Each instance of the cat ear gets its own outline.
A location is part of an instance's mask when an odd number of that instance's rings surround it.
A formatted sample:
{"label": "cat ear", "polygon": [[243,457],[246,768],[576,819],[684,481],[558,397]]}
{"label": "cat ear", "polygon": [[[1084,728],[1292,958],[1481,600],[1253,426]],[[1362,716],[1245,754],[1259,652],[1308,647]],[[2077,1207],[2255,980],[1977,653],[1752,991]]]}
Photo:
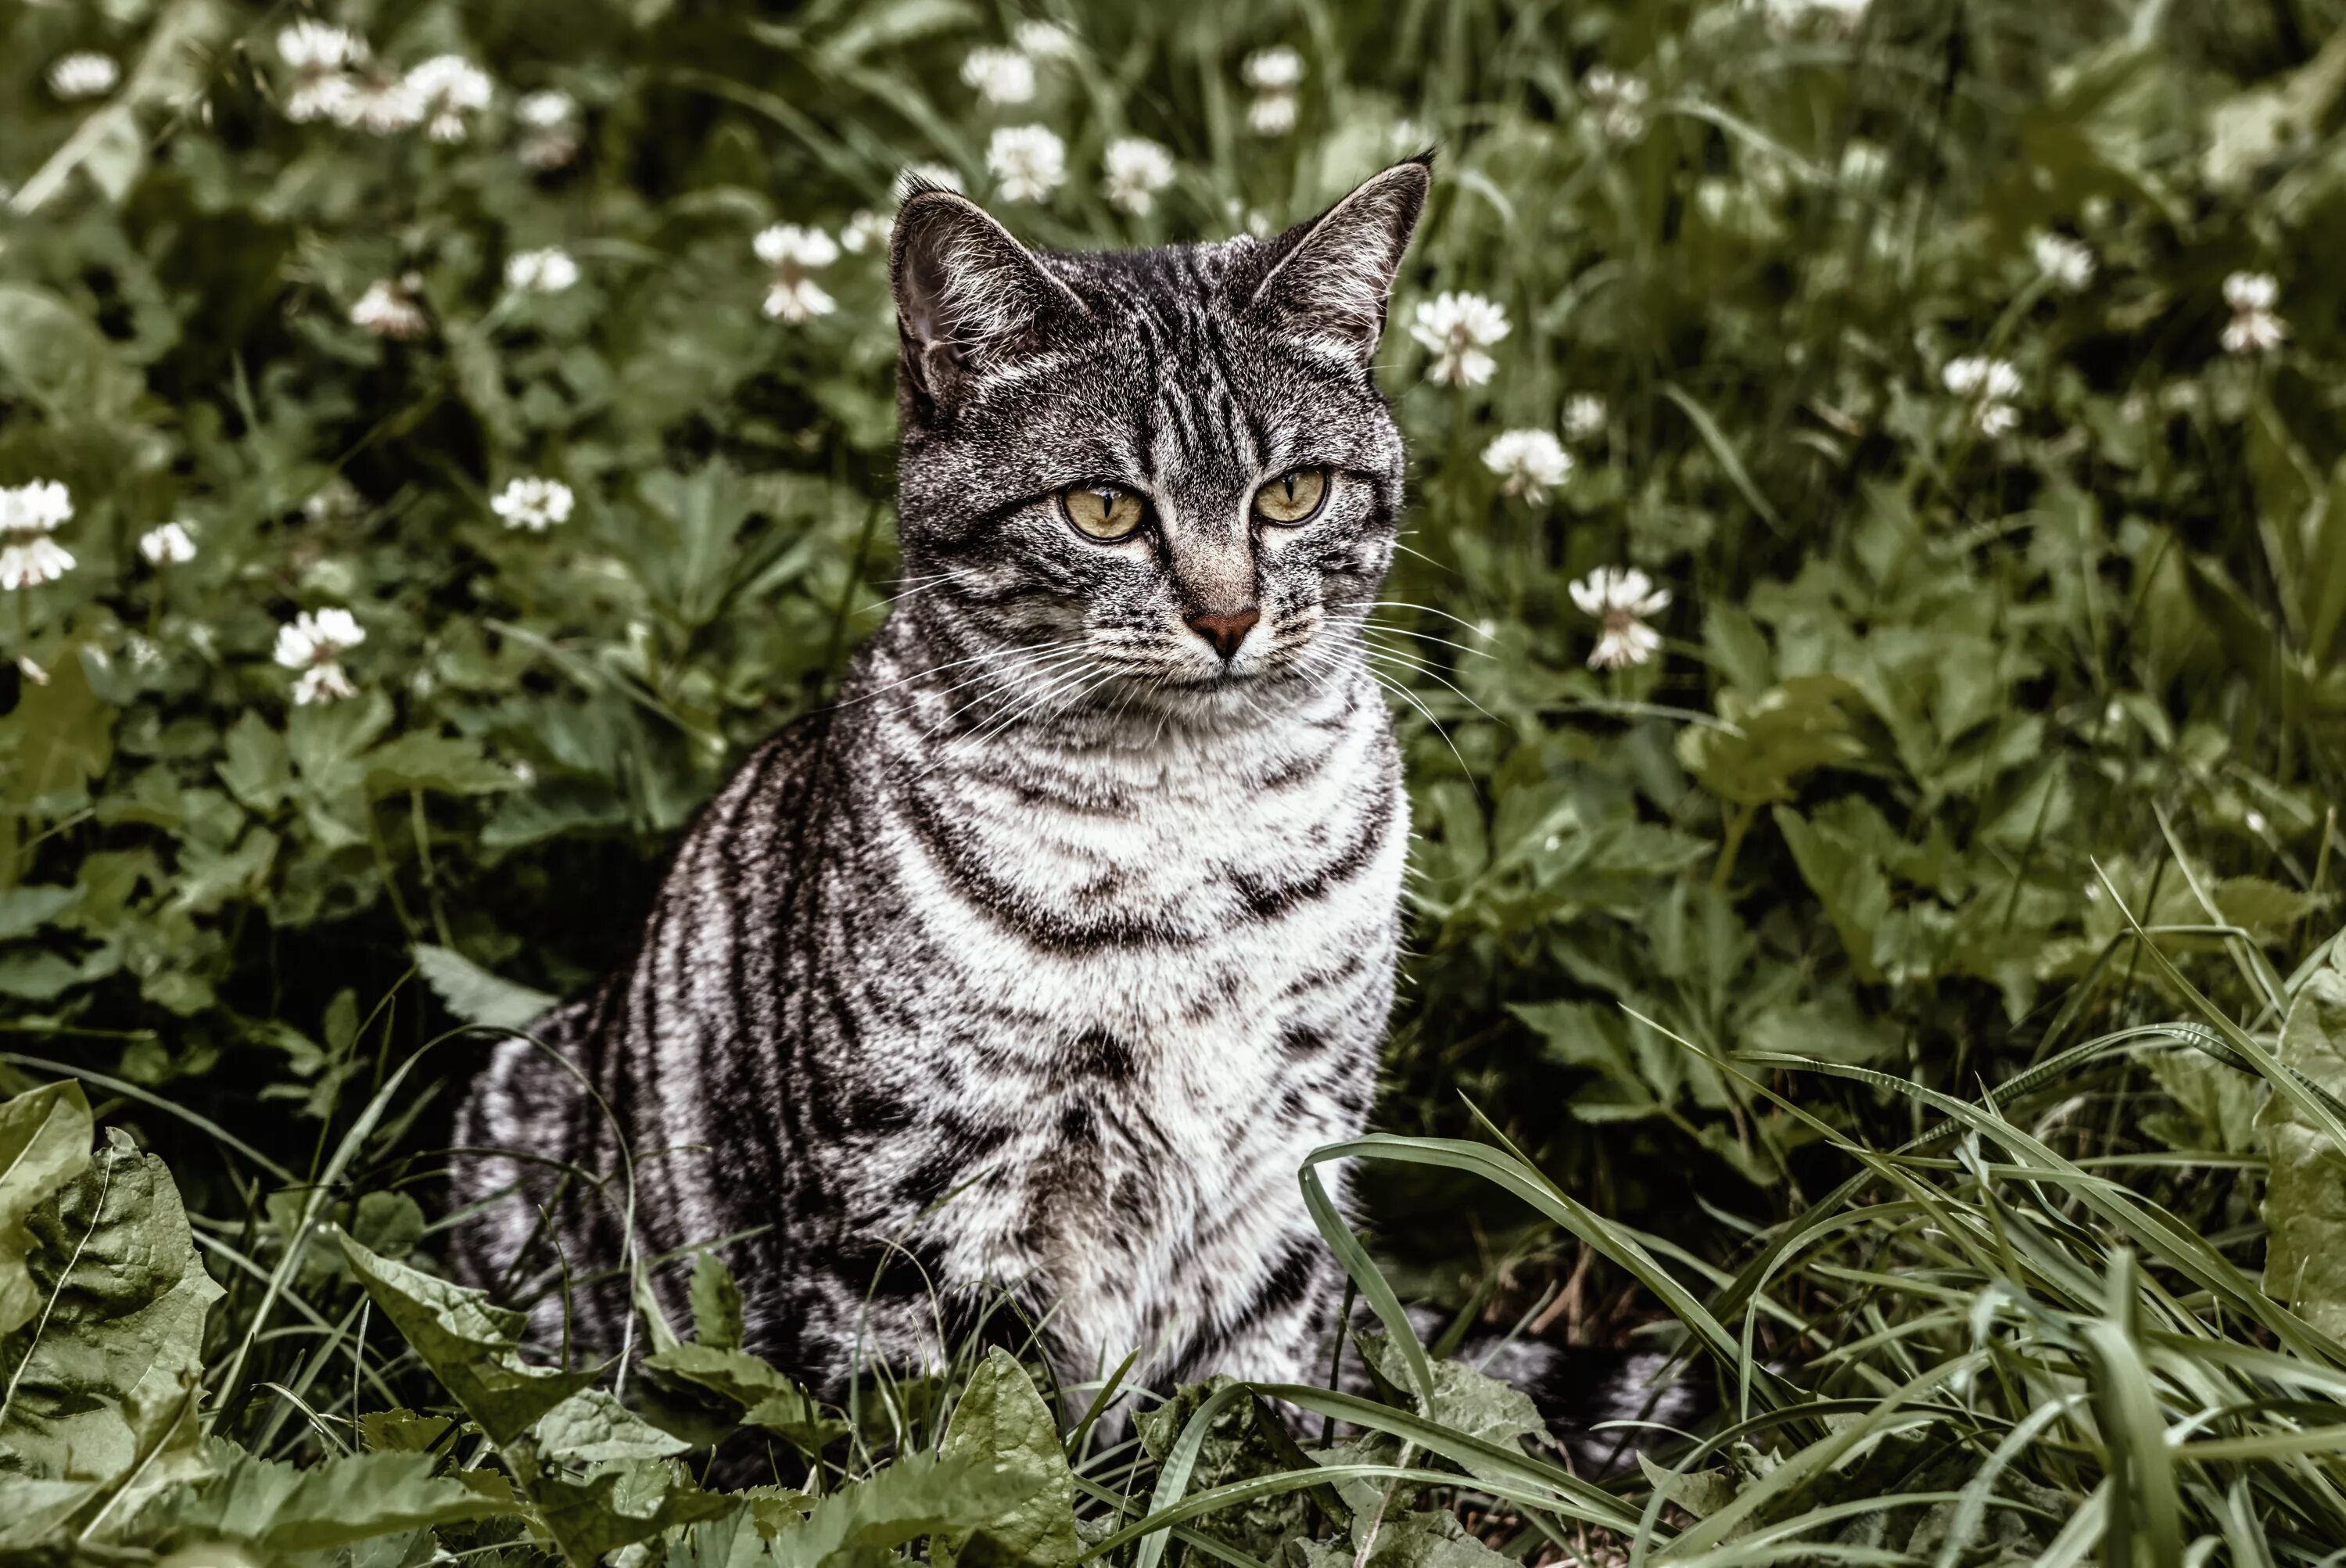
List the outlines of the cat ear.
{"label": "cat ear", "polygon": [[891,267],[903,368],[913,388],[933,402],[946,400],[962,379],[1009,361],[1041,346],[1056,325],[1087,314],[1080,300],[982,209],[957,193],[933,187],[914,189],[902,204],[893,228]]}
{"label": "cat ear", "polygon": [[1270,314],[1286,329],[1365,365],[1373,354],[1384,330],[1388,300],[1398,267],[1421,214],[1430,184],[1432,154],[1428,152],[1372,177],[1320,217],[1290,229],[1270,247],[1279,259],[1253,290],[1250,307]]}

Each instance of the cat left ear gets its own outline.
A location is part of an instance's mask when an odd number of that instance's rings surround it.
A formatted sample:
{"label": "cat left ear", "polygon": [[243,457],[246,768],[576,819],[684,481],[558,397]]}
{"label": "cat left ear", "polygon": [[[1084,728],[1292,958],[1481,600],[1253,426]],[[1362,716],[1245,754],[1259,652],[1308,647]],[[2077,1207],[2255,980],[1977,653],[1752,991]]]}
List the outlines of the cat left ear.
{"label": "cat left ear", "polygon": [[1398,268],[1422,212],[1430,184],[1432,154],[1428,153],[1384,170],[1359,187],[1322,215],[1290,230],[1270,247],[1280,257],[1252,291],[1251,308],[1269,313],[1287,330],[1365,365],[1374,354],[1385,325],[1388,300]]}

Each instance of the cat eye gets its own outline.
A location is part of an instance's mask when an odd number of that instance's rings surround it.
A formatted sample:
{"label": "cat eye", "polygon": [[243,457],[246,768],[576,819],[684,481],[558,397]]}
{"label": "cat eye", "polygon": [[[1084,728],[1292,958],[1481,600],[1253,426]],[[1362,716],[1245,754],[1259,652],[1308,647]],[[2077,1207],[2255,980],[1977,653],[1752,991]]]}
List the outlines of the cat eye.
{"label": "cat eye", "polygon": [[1321,468],[1304,468],[1292,471],[1265,484],[1255,494],[1253,506],[1256,516],[1266,523],[1291,526],[1308,521],[1320,511],[1330,487],[1328,471]]}
{"label": "cat eye", "polygon": [[1079,531],[1094,539],[1110,543],[1130,535],[1146,516],[1146,504],[1137,494],[1110,484],[1086,484],[1069,487],[1059,494],[1060,508],[1069,522]]}

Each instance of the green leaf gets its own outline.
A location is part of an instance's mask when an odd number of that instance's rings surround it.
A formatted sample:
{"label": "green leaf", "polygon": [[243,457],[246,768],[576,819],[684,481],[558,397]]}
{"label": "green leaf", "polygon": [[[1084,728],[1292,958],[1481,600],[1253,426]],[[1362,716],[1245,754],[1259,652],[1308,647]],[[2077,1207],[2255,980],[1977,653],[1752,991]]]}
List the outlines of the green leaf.
{"label": "green leaf", "polygon": [[688,1292],[696,1342],[718,1349],[740,1349],[743,1335],[743,1306],[740,1290],[728,1267],[712,1252],[702,1252],[697,1259]]}
{"label": "green leaf", "polygon": [[34,1211],[82,1173],[89,1162],[93,1124],[86,1096],[77,1081],[67,1079],[44,1085],[0,1104],[0,1335],[12,1334],[30,1320],[42,1303],[26,1262],[34,1242],[25,1222]]}
{"label": "green leaf", "polygon": [[1428,1510],[1390,1512],[1381,1517],[1370,1511],[1356,1512],[1346,1538],[1337,1544],[1314,1543],[1306,1549],[1305,1568],[1511,1568],[1516,1560],[1497,1553],[1469,1533],[1456,1515],[1444,1511]]}
{"label": "green leaf", "polygon": [[[1525,1439],[1545,1444],[1548,1440],[1547,1424],[1527,1393],[1459,1359],[1446,1359],[1431,1362],[1433,1383],[1433,1409],[1423,1412],[1443,1426],[1485,1442],[1514,1451]],[[1366,1352],[1374,1356],[1387,1380],[1406,1389],[1410,1371],[1403,1349],[1382,1334],[1364,1332],[1355,1336]]]}
{"label": "green leaf", "polygon": [[56,661],[46,684],[26,685],[15,712],[0,718],[0,766],[6,779],[5,799],[24,807],[45,797],[82,790],[105,773],[113,755],[112,732],[116,712],[97,697],[79,657],[68,657]]}
{"label": "green leaf", "polygon": [[218,776],[240,802],[256,812],[270,811],[286,800],[292,785],[291,756],[284,734],[272,727],[255,711],[246,711],[224,735],[226,759],[215,766]]}
{"label": "green leaf", "polygon": [[932,1547],[932,1560],[939,1568],[1032,1565],[1035,1568],[1074,1568],[1084,1550],[1076,1532],[1073,1480],[1051,1412],[1017,1359],[998,1347],[989,1350],[966,1386],[940,1449],[942,1457],[991,1468],[1019,1500],[1012,1510],[967,1531],[940,1533]]}
{"label": "green leaf", "polygon": [[529,1489],[538,1521],[573,1564],[593,1564],[613,1551],[655,1537],[666,1531],[715,1518],[739,1506],[733,1499],[702,1492],[674,1461],[638,1458],[606,1461],[581,1481],[552,1474],[539,1478]]}
{"label": "green leaf", "polygon": [[54,294],[24,285],[0,285],[0,391],[57,414],[104,420],[121,419],[143,390],[143,379],[118,360],[113,346],[95,324]]}
{"label": "green leaf", "polygon": [[1773,819],[1792,852],[1801,876],[1821,901],[1861,981],[1877,982],[1884,976],[1875,955],[1877,934],[1892,911],[1892,886],[1872,847],[1821,821],[1813,823],[1785,806],[1774,809]]}
{"label": "green leaf", "polygon": [[375,797],[413,789],[460,795],[490,794],[515,788],[516,780],[513,771],[490,760],[476,741],[412,730],[372,750],[364,758],[368,794]]}
{"label": "green leaf", "polygon": [[240,1452],[221,1473],[179,1499],[166,1512],[180,1539],[226,1538],[247,1542],[272,1553],[329,1550],[375,1537],[519,1512],[509,1490],[496,1476],[478,1471],[449,1476],[435,1475],[436,1459],[422,1452],[382,1451],[330,1458],[307,1469]]}
{"label": "green leaf", "polygon": [[636,1459],[665,1459],[685,1451],[692,1445],[650,1425],[606,1390],[587,1387],[541,1416],[532,1431],[541,1452],[553,1459],[587,1463]]}
{"label": "green leaf", "polygon": [[770,1544],[772,1568],[858,1568],[884,1560],[882,1554],[927,1535],[974,1527],[1015,1511],[1023,1501],[1015,1481],[1004,1472],[972,1461],[914,1452],[864,1480],[848,1484],[819,1502],[801,1522],[779,1531]]}
{"label": "green leaf", "polygon": [[419,1413],[409,1410],[396,1409],[389,1410],[366,1412],[358,1418],[357,1425],[362,1442],[369,1451],[418,1453],[434,1451],[456,1424],[448,1416]]}
{"label": "green leaf", "polygon": [[1725,802],[1751,808],[1792,799],[1794,779],[1818,768],[1855,759],[1864,752],[1839,703],[1855,689],[1839,677],[1802,675],[1749,699],[1730,690],[1719,693],[1719,717],[1729,728],[1693,724],[1679,732],[1677,754],[1705,789]]}
{"label": "green leaf", "polygon": [[798,1384],[763,1360],[745,1352],[697,1343],[673,1345],[646,1359],[645,1365],[658,1379],[672,1387],[682,1385],[713,1395],[739,1409],[738,1420],[775,1433],[811,1456],[851,1431],[845,1422],[831,1416]]}
{"label": "green leaf", "polygon": [[[2257,1119],[2270,1166],[2261,1212],[2270,1235],[2263,1288],[2331,1337],[2346,1340],[2346,1152],[2304,1117],[2288,1096],[2274,1093]],[[2309,975],[2290,1003],[2275,1055],[2284,1069],[2294,1069],[2333,1095],[2346,1098],[2346,973],[2327,964]]]}
{"label": "green leaf", "polygon": [[420,972],[450,1012],[467,1022],[494,1028],[521,1030],[555,1005],[557,999],[495,975],[451,949],[420,942],[412,949]]}
{"label": "green leaf", "polygon": [[[222,1293],[198,1259],[178,1191],[160,1160],[141,1153],[120,1128],[107,1128],[104,1145],[76,1177],[31,1211],[24,1223],[33,1241],[26,1260],[42,1307],[31,1321],[0,1339],[0,1365],[15,1369],[0,1411],[0,1468],[44,1480],[93,1481],[87,1501],[75,1511],[86,1536],[105,1540],[124,1527],[149,1498],[208,1472],[194,1422],[207,1314]],[[0,1536],[0,1546],[17,1543],[14,1521]]]}
{"label": "green leaf", "polygon": [[80,887],[36,884],[25,884],[0,890],[0,941],[14,940],[30,934],[82,898]]}
{"label": "green leaf", "polygon": [[376,1305],[393,1322],[413,1350],[489,1438],[502,1449],[524,1434],[543,1416],[600,1376],[599,1367],[571,1370],[527,1366],[518,1355],[519,1337],[526,1322],[523,1314],[492,1305],[485,1292],[464,1288],[372,1253],[345,1232],[335,1233],[344,1255]]}

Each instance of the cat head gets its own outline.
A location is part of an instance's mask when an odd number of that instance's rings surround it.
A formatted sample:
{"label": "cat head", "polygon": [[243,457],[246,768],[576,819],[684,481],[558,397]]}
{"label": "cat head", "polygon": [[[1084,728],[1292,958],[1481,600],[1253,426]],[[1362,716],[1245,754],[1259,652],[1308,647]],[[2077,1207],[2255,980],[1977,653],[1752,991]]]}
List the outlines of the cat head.
{"label": "cat head", "polygon": [[1002,678],[1024,680],[1040,713],[1100,700],[1211,711],[1259,708],[1267,690],[1324,682],[1358,664],[1359,628],[1391,558],[1403,485],[1403,446],[1372,373],[1392,280],[1427,196],[1430,157],[1388,168],[1321,215],[1273,239],[1069,255],[1029,251],[974,202],[945,189],[916,188],[904,199],[893,231],[892,275],[900,330],[900,531],[906,578],[915,585],[906,608],[956,658],[1021,649],[994,661]]}

